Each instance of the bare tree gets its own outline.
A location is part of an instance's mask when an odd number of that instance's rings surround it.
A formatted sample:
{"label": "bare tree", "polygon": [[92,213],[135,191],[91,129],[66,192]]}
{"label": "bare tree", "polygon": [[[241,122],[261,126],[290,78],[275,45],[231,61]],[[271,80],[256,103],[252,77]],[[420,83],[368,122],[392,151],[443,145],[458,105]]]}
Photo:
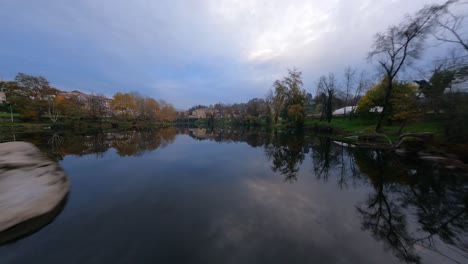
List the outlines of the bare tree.
{"label": "bare tree", "polygon": [[387,107],[393,87],[393,82],[396,78],[398,74],[404,67],[420,57],[425,39],[433,31],[438,18],[447,12],[447,8],[456,1],[450,0],[440,5],[435,4],[426,6],[417,12],[415,15],[406,17],[403,22],[396,26],[390,26],[385,32],[377,34],[371,51],[367,57],[371,60],[376,60],[380,66],[384,73],[387,84],[383,108],[378,122],[376,126],[376,131],[379,132],[383,121],[386,115]]}
{"label": "bare tree", "polygon": [[332,106],[333,98],[338,91],[336,84],[337,82],[335,75],[331,73],[327,76],[321,76],[318,83],[317,93],[321,95],[323,93],[326,97],[326,102],[324,106],[325,113],[328,123],[330,123],[332,118],[332,113],[333,111]]}
{"label": "bare tree", "polygon": [[352,118],[353,114],[356,110],[356,106],[362,92],[368,89],[370,81],[369,80],[365,71],[362,71],[359,76],[358,82],[353,99],[352,103],[353,105],[352,112],[349,116],[350,120]]}
{"label": "bare tree", "polygon": [[[448,11],[447,16],[446,16],[436,20],[436,23],[439,28],[434,35],[437,40],[448,43],[452,43],[460,45],[468,53],[468,36],[464,36],[462,32],[462,28],[466,15],[456,15]],[[468,4],[468,2],[464,2],[463,4]]]}
{"label": "bare tree", "polygon": [[348,99],[351,92],[352,87],[354,84],[354,79],[356,72],[357,71],[350,66],[347,66],[344,72],[345,86],[346,91],[345,98],[345,102],[344,115],[346,115],[346,108],[348,105]]}
{"label": "bare tree", "polygon": [[48,109],[46,113],[45,111],[45,115],[54,123],[55,123],[59,120],[60,116],[60,112],[57,109],[56,103],[55,102],[55,98],[49,98],[48,101]]}

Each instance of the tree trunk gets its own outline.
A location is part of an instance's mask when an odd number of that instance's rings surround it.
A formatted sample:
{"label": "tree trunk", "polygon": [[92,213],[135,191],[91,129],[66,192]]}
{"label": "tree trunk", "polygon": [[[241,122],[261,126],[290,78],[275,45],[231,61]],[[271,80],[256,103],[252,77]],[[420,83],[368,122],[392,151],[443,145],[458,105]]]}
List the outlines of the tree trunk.
{"label": "tree trunk", "polygon": [[12,108],[11,104],[10,103],[10,114],[11,122],[14,122]]}
{"label": "tree trunk", "polygon": [[330,92],[327,100],[327,117],[328,123],[330,123],[332,118],[332,104],[333,96]]}
{"label": "tree trunk", "polygon": [[381,114],[375,130],[377,132],[381,132],[381,129],[382,123],[385,117],[388,104],[393,86],[393,79],[389,79],[388,82],[389,82],[388,87],[386,91],[384,102]]}
{"label": "tree trunk", "polygon": [[406,126],[407,120],[405,120],[407,119],[403,120],[400,126],[398,131],[398,135],[400,135],[401,134],[404,127]]}

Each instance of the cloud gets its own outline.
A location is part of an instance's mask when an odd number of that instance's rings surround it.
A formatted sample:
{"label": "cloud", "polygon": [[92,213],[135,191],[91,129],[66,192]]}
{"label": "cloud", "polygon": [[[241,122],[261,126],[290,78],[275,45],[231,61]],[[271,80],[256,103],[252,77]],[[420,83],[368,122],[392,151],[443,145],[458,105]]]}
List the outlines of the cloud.
{"label": "cloud", "polygon": [[[199,103],[207,104],[221,101],[231,103],[264,96],[274,80],[285,74],[288,68],[297,67],[304,72],[305,87],[313,93],[317,76],[333,71],[339,75],[348,64],[361,68],[369,68],[364,59],[369,48],[374,34],[399,21],[405,13],[416,11],[431,0],[402,1],[366,0],[351,1],[261,0],[242,1],[236,0],[162,1],[138,0],[134,1],[114,0],[97,1],[87,0],[67,2],[56,0],[39,1],[7,0],[0,10],[2,21],[0,28],[5,40],[0,43],[0,73],[11,79],[18,72],[44,75],[54,84],[59,84],[70,89],[77,89],[109,94],[118,91],[135,91],[153,96],[165,96],[179,108],[186,108]],[[168,83],[177,84],[177,87],[160,85]]]}

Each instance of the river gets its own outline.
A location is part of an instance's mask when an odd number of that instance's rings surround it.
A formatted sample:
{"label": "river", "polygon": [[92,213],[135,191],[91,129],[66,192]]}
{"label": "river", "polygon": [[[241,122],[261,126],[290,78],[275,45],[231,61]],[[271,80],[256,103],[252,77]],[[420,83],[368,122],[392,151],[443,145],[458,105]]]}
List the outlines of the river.
{"label": "river", "polygon": [[390,152],[365,149],[346,148],[328,138],[299,133],[273,131],[182,129],[172,128],[86,133],[45,133],[3,135],[0,140],[22,140],[34,143],[50,158],[58,162],[70,179],[71,189],[63,209],[51,222],[28,236],[0,246],[0,263],[288,263],[468,263],[468,176],[462,172],[428,163],[399,157]]}

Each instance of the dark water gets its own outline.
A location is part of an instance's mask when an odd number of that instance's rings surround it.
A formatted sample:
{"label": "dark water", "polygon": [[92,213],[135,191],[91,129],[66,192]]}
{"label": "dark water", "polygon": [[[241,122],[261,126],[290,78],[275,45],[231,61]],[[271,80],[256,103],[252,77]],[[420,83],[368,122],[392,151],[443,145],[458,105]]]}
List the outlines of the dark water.
{"label": "dark water", "polygon": [[[168,129],[86,134],[47,134],[15,135],[15,139],[33,142],[50,157],[60,162],[71,181],[71,192],[64,209],[54,221],[28,237],[0,247],[0,263],[272,263],[468,263],[468,175],[429,164],[404,160],[382,151],[347,149],[327,139],[296,133],[270,133],[250,131],[230,131],[182,130]],[[0,140],[10,140],[7,135]]]}

